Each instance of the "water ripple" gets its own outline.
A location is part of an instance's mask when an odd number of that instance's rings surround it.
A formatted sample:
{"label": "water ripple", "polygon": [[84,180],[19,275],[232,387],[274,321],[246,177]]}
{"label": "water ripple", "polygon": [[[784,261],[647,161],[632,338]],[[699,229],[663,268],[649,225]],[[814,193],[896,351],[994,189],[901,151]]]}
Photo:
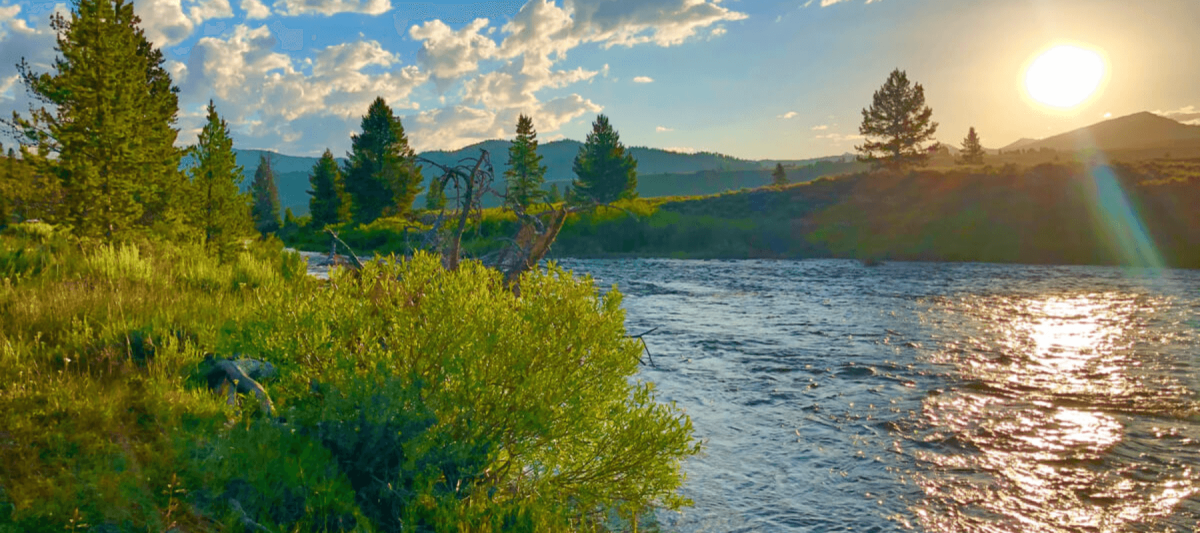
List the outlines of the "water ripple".
{"label": "water ripple", "polygon": [[1200,519],[1200,408],[1198,402],[1200,272],[971,264],[890,263],[871,269],[849,261],[776,261],[566,260],[563,266],[594,276],[601,291],[616,283],[622,292],[630,331],[659,330],[646,338],[658,366],[643,368],[642,377],[657,382],[660,397],[686,408],[707,448],[685,466],[689,478],[683,492],[697,503],[681,513],[660,513],[657,520],[666,531],[886,531],[905,529],[946,532],[1193,531]]}

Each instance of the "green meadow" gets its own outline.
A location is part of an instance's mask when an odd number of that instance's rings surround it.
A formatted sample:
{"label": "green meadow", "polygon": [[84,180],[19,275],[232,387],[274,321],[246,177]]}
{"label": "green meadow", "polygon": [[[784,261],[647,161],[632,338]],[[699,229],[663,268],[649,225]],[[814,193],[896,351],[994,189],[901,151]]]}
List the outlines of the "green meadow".
{"label": "green meadow", "polygon": [[[552,257],[793,258],[835,258],[930,261],[971,261],[1043,264],[1140,264],[1156,260],[1167,266],[1200,268],[1200,213],[1192,207],[1200,204],[1200,160],[1156,159],[1091,167],[1078,162],[1049,162],[1026,166],[935,166],[926,170],[858,172],[784,186],[767,186],[702,196],[676,196],[623,200],[569,217],[551,250]],[[401,253],[418,244],[416,236],[429,227],[429,214],[414,220],[382,219],[368,225],[342,224],[339,235],[360,255]],[[498,239],[514,233],[517,218],[502,209],[486,209],[470,222],[465,249],[482,258],[500,246]],[[297,224],[283,230],[285,240],[305,250],[329,251],[329,237]],[[1128,241],[1139,229],[1158,257],[1144,257]]]}

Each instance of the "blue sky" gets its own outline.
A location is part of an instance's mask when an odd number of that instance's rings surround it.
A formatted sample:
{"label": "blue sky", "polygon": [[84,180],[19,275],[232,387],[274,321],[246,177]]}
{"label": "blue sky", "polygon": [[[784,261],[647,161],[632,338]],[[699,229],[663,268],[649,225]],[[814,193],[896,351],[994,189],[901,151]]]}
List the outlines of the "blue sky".
{"label": "blue sky", "polygon": [[[341,155],[371,100],[382,95],[402,119],[417,150],[456,148],[485,139],[512,137],[518,113],[532,115],[542,140],[583,139],[597,113],[607,114],[627,145],[719,152],[746,158],[807,158],[853,151],[863,108],[894,67],[923,85],[943,142],[959,144],[970,126],[977,127],[986,146],[999,147],[1023,137],[1043,137],[1116,116],[1151,110],[1187,123],[1200,120],[1200,36],[1200,3],[1193,0],[1118,1],[1100,0],[499,0],[476,2],[402,2],[398,0],[141,0],[134,3],[149,38],[162,49],[181,92],[180,143],[193,143],[210,97],[231,125],[238,148],[264,148],[295,155],[317,155],[327,147]],[[1024,68],[1039,52],[1059,43],[1074,43],[1103,53],[1109,66],[1108,79],[1094,98],[1076,109],[1055,112],[1028,101],[1020,85]],[[55,54],[47,16],[65,3],[0,0],[0,114],[27,110],[29,101],[13,67],[23,56],[44,72]]]}

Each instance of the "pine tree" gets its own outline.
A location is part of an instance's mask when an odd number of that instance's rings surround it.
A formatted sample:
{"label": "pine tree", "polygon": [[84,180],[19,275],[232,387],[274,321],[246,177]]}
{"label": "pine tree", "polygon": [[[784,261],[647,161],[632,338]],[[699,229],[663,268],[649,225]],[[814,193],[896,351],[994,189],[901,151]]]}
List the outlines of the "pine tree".
{"label": "pine tree", "polygon": [[410,148],[400,119],[394,116],[391,109],[382,98],[377,98],[370,106],[361,123],[362,133],[351,135],[352,145],[344,171],[345,187],[352,199],[355,220],[369,222],[381,216],[392,214],[406,215],[411,211],[413,200],[421,191],[421,170],[415,160],[415,152]]}
{"label": "pine tree", "polygon": [[781,163],[777,163],[776,167],[772,174],[773,181],[773,185],[778,186],[783,186],[789,184],[789,181],[787,177],[786,172],[783,167]]}
{"label": "pine tree", "polygon": [[68,17],[58,13],[51,17],[51,27],[58,33],[54,74],[33,72],[23,59],[17,68],[29,92],[54,109],[36,108],[27,119],[14,114],[10,123],[21,136],[22,148],[40,179],[51,181],[46,187],[63,192],[61,206],[48,214],[72,224],[77,234],[115,236],[139,226],[180,219],[175,200],[184,182],[178,168],[181,152],[174,145],[176,138],[177,88],[172,87],[161,52],[147,41],[131,4],[121,0],[79,0]]}
{"label": "pine tree", "polygon": [[350,200],[344,189],[341,173],[331,151],[327,149],[320,160],[315,164],[309,178],[311,190],[306,192],[310,195],[309,206],[314,228],[320,229],[326,226],[341,223],[349,220],[351,211]]}
{"label": "pine tree", "polygon": [[191,177],[191,195],[195,200],[191,216],[194,225],[203,231],[206,250],[224,258],[228,257],[238,239],[248,234],[253,228],[248,195],[240,193],[240,183],[244,179],[242,166],[237,166],[227,123],[217,115],[214,103],[210,100],[206,123],[199,135],[198,143],[190,149],[196,163],[189,170]]}
{"label": "pine tree", "polygon": [[439,211],[445,207],[447,200],[444,189],[445,185],[440,179],[432,179],[426,194],[425,209],[432,211]]}
{"label": "pine tree", "polygon": [[961,161],[965,164],[982,164],[985,153],[978,136],[974,127],[970,127],[969,132],[962,144],[962,148]]}
{"label": "pine tree", "polygon": [[557,183],[552,183],[550,188],[546,195],[547,202],[552,203],[558,203],[563,201],[563,196],[560,191]]}
{"label": "pine tree", "polygon": [[[863,120],[859,132],[869,140],[856,148],[861,154],[858,160],[893,169],[897,169],[912,165],[920,165],[926,162],[929,154],[921,144],[933,139],[938,124],[931,121],[932,109],[925,105],[924,91],[921,84],[910,84],[905,72],[895,69],[881,88],[874,93],[873,104],[868,108],[862,110]],[[877,138],[882,140],[872,142],[869,138]]]}
{"label": "pine tree", "polygon": [[269,157],[265,154],[260,154],[260,162],[250,186],[250,192],[253,198],[252,215],[256,229],[264,235],[278,232],[280,228],[280,202],[274,174]]}
{"label": "pine tree", "polygon": [[536,131],[531,118],[523,114],[519,116],[516,131],[516,136],[509,150],[509,168],[505,173],[507,185],[505,204],[511,208],[519,206],[524,209],[544,196],[541,187],[548,167],[541,165],[542,156],[537,153],[538,144]]}
{"label": "pine tree", "polygon": [[574,197],[580,201],[589,201],[606,204],[621,199],[637,198],[636,160],[625,151],[618,134],[610,125],[607,117],[601,113],[593,124],[593,131],[587,135],[585,143],[574,160],[573,169],[578,178],[573,182]]}

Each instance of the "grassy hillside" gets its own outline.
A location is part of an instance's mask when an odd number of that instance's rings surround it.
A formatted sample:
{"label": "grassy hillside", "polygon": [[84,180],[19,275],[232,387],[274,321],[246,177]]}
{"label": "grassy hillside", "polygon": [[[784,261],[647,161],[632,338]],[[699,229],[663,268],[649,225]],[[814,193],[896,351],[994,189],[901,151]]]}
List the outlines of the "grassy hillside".
{"label": "grassy hillside", "polygon": [[[895,260],[972,261],[1069,264],[1158,264],[1200,269],[1200,209],[1200,160],[1159,160],[1120,164],[1092,169],[1078,163],[1044,164],[1023,168],[1012,165],[974,169],[927,170],[901,173],[869,172],[822,178],[781,188],[769,187],[697,197],[662,197],[622,203],[621,209],[607,209],[570,218],[551,251],[556,256],[629,256],[717,258],[776,257],[784,258],[831,257]],[[497,238],[510,237],[516,229],[510,217],[493,208],[469,233],[468,249],[480,255],[489,251]],[[361,251],[405,252],[405,241],[381,222],[369,228],[346,228],[342,235]],[[308,245],[322,251],[328,243],[318,235]],[[1144,228],[1144,238],[1128,228]]]}
{"label": "grassy hillside", "polygon": [[[1090,170],[1079,164],[1047,164],[1025,169],[926,171],[894,174],[864,173],[822,179],[781,189],[771,188],[660,203],[653,215],[639,219],[627,216],[601,221],[587,221],[564,229],[553,252],[560,255],[634,255],[700,257],[835,257],[913,260],[1088,264],[1162,264],[1200,269],[1200,210],[1200,160],[1184,161],[1149,161]],[[1158,257],[1142,257],[1129,227],[1145,227],[1146,242]]]}

